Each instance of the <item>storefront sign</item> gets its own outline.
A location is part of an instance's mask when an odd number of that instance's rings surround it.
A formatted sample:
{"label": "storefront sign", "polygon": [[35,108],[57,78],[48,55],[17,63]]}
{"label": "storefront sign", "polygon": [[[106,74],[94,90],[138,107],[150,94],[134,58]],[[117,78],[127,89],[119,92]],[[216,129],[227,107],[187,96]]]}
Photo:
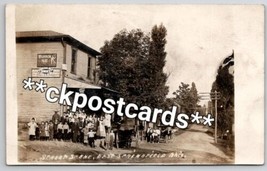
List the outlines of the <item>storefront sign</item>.
{"label": "storefront sign", "polygon": [[32,68],[32,77],[41,78],[43,77],[48,78],[57,78],[61,76],[61,69],[57,68]]}
{"label": "storefront sign", "polygon": [[56,67],[57,65],[57,54],[38,54],[37,57],[37,67]]}

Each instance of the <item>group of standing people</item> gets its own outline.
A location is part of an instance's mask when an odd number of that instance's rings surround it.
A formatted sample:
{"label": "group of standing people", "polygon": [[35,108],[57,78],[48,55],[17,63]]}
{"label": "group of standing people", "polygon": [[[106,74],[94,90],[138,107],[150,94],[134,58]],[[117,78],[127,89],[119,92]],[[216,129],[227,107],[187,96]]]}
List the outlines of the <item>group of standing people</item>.
{"label": "group of standing people", "polygon": [[[35,118],[32,118],[30,122],[26,125],[29,127],[29,140],[54,141],[52,140],[63,141],[69,141],[75,143],[83,143],[84,145],[88,145],[92,147],[96,146],[95,140],[99,140],[99,146],[104,149],[111,149],[112,151],[116,139],[117,144],[119,141],[119,146],[128,148],[131,147],[132,137],[134,135],[133,130],[126,130],[122,131],[117,128],[116,134],[116,138],[111,125],[111,114],[104,114],[97,116],[94,114],[89,115],[82,111],[76,112],[78,113],[65,112],[62,116],[58,114],[58,111],[55,111],[50,121],[42,121],[41,123],[37,123]],[[171,127],[164,128],[154,128],[148,127],[145,131],[145,137],[147,142],[152,143],[159,143],[162,137],[166,141],[172,137],[172,131]]]}
{"label": "group of standing people", "polygon": [[147,142],[154,143],[159,143],[161,138],[162,138],[166,141],[171,139],[172,137],[172,131],[171,127],[167,127],[166,129],[156,128],[153,129],[153,128],[148,127],[146,131],[146,136],[145,134]]}
{"label": "group of standing people", "polygon": [[100,147],[106,149],[112,149],[114,144],[115,136],[114,132],[111,128],[111,114],[105,114],[98,117],[94,114],[88,116],[83,110],[77,113],[65,112],[61,117],[56,110],[50,121],[42,121],[39,125],[34,117],[28,124],[29,130],[29,138],[32,142],[32,140],[46,140],[71,141],[77,144],[77,142],[82,143],[85,145],[90,145],[91,147],[95,147],[95,140],[98,139],[100,140]]}

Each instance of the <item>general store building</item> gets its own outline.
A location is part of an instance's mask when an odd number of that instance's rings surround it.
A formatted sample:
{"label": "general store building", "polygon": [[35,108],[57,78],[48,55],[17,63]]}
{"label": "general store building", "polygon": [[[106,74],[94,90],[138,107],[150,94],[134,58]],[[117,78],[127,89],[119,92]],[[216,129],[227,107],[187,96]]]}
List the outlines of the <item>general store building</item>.
{"label": "general store building", "polygon": [[49,87],[53,86],[60,89],[62,83],[67,83],[69,88],[75,90],[90,90],[95,91],[102,90],[109,91],[99,86],[99,81],[97,73],[97,57],[102,54],[69,35],[51,31],[29,31],[25,32],[16,32],[17,77],[17,84],[18,116],[18,122],[28,122],[30,118],[34,117],[40,120],[50,120],[55,110],[59,110],[60,114],[67,110],[67,106],[61,106],[57,103],[49,103],[45,98],[45,93],[36,92],[35,90],[28,91],[23,88],[23,80],[30,77],[35,81],[40,81],[41,78]]}

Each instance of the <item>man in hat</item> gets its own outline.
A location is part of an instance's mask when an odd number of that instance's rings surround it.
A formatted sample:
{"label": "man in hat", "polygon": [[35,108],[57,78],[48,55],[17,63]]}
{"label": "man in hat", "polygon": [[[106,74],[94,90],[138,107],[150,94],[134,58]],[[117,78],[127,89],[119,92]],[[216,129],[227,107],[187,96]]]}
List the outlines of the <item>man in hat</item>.
{"label": "man in hat", "polygon": [[52,121],[54,125],[56,121],[56,120],[60,122],[61,120],[61,118],[59,114],[58,115],[58,110],[53,111],[55,112],[52,117]]}

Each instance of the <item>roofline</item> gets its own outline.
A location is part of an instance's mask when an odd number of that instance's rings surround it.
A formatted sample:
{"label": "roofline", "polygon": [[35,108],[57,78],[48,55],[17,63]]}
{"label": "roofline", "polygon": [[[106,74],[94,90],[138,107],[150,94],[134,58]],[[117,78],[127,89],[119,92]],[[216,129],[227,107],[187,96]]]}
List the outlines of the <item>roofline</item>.
{"label": "roofline", "polygon": [[86,81],[71,77],[67,76],[64,76],[67,78],[72,80],[77,81],[90,85],[98,87],[101,89],[102,89],[113,92],[114,93],[120,94],[121,93],[115,90],[109,89],[111,88],[104,87],[94,84],[87,82]]}
{"label": "roofline", "polygon": [[97,87],[101,89],[102,87],[98,85],[87,82],[86,81],[75,78],[67,76],[64,77],[75,81],[76,81],[86,84],[91,85]]}
{"label": "roofline", "polygon": [[43,36],[21,37],[16,37],[16,43],[35,43],[52,42],[60,42],[64,41],[78,49],[79,49],[91,55],[96,57],[100,55],[101,55],[101,53],[91,48],[83,43],[72,37],[68,35],[59,35],[55,36]]}

